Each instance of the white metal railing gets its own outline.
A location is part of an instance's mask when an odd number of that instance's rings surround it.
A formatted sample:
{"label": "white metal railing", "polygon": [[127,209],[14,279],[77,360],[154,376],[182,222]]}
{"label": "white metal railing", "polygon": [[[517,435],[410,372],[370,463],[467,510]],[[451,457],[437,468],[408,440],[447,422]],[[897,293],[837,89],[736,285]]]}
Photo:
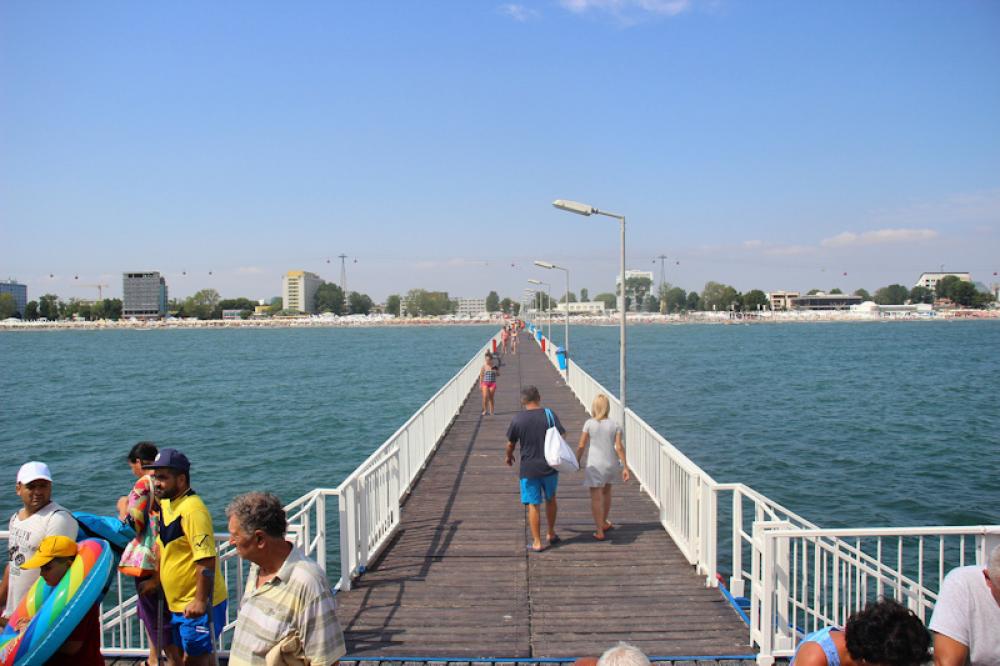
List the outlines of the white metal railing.
{"label": "white metal railing", "polygon": [[[132,577],[117,573],[102,603],[102,651],[105,655],[140,658],[148,653],[148,638],[139,620],[136,605],[137,598]],[[326,498],[338,494],[334,489],[315,489],[285,506],[288,525],[288,538],[308,556],[316,560],[323,569],[327,569],[327,529]],[[227,655],[249,567],[230,544],[228,534],[216,533],[215,538],[221,571],[229,593],[226,622],[218,643],[220,654]],[[5,551],[10,532],[0,530],[0,539]]]}
{"label": "white metal railing", "polygon": [[498,332],[476,354],[468,363],[363,463],[338,486],[340,522],[341,589],[349,590],[353,579],[374,560],[396,532],[399,524],[400,501],[411,488],[447,429],[458,414],[479,374],[485,351],[492,349],[500,337]]}
{"label": "white metal railing", "polygon": [[[776,656],[791,656],[804,633],[828,625],[843,625],[849,615],[877,597],[890,596],[906,603],[927,622],[941,581],[950,568],[971,563],[983,564],[990,549],[1000,543],[1000,526],[954,527],[923,527],[825,530],[750,487],[739,483],[717,483],[630,409],[623,413],[618,399],[569,358],[569,387],[587,409],[598,392],[610,398],[612,419],[625,424],[627,461],[641,487],[659,508],[662,525],[691,564],[706,578],[706,585],[718,585],[719,540],[728,545],[721,557],[732,573],[728,583],[733,596],[750,598],[750,641],[758,650],[758,663],[771,664]],[[546,355],[558,370],[557,359],[546,350]]]}
{"label": "white metal railing", "polygon": [[946,573],[954,567],[985,562],[990,549],[1000,541],[1000,526],[845,529],[801,529],[783,521],[759,521],[753,525],[753,584],[751,588],[751,637],[763,657],[791,657],[804,634],[829,625],[843,626],[850,615],[864,607],[869,600],[883,596],[893,598],[909,607],[926,623],[937,599],[937,591]]}

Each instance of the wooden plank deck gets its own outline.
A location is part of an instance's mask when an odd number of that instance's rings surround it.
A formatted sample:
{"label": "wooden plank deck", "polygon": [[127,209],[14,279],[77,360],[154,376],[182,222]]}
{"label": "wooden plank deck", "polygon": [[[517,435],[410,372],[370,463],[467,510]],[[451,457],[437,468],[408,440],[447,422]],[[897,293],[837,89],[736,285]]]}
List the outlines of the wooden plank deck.
{"label": "wooden plank deck", "polygon": [[519,503],[517,463],[511,469],[503,463],[506,427],[519,406],[519,389],[533,383],[541,392],[543,405],[554,409],[567,429],[566,440],[574,446],[588,415],[534,342],[524,342],[518,354],[504,357],[496,397],[496,416],[481,417],[479,388],[474,389],[402,508],[400,532],[381,557],[348,591],[337,594],[338,616],[346,634],[349,654],[364,659],[411,657],[415,662],[432,657],[514,659],[595,656],[622,639],[642,648],[650,657],[749,655],[748,630],[718,590],[706,588],[660,525],[656,508],[633,481],[616,487],[611,518],[618,526],[604,543],[593,540],[588,491],[582,487],[582,475],[561,475],[557,527],[563,542],[539,554],[526,551],[529,540],[525,508]]}

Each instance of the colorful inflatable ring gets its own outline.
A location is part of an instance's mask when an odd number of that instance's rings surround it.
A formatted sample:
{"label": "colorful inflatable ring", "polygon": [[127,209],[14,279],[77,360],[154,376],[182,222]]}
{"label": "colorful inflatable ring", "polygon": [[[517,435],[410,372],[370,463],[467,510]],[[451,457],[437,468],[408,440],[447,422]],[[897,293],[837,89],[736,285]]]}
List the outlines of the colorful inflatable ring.
{"label": "colorful inflatable ring", "polygon": [[[79,542],[77,555],[66,574],[55,587],[50,587],[40,578],[20,603],[0,635],[0,666],[33,666],[43,664],[58,650],[90,609],[101,600],[107,584],[114,571],[116,557],[108,543],[101,539],[87,539]],[[30,623],[19,633],[15,628],[22,618],[30,618]]]}

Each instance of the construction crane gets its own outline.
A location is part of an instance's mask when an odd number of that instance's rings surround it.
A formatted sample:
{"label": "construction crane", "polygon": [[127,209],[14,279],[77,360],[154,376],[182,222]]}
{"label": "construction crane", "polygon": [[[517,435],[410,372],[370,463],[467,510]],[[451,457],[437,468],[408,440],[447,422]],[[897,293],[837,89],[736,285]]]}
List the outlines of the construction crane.
{"label": "construction crane", "polygon": [[103,302],[103,288],[107,288],[110,286],[106,284],[82,284],[81,287],[87,287],[96,288],[98,293],[98,300]]}

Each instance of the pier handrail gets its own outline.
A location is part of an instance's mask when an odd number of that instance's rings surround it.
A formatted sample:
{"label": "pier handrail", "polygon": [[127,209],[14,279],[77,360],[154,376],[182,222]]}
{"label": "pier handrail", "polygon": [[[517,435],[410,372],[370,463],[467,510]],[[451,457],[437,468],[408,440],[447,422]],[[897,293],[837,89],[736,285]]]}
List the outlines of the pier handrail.
{"label": "pier handrail", "polygon": [[[611,404],[611,418],[627,419],[625,448],[628,463],[641,487],[660,510],[660,522],[687,559],[712,587],[718,584],[719,532],[731,543],[728,555],[730,593],[736,598],[749,596],[750,641],[758,650],[758,664],[773,664],[775,657],[791,656],[804,633],[833,623],[842,626],[850,613],[882,595],[896,597],[928,621],[937,597],[937,589],[950,567],[984,563],[991,548],[1000,543],[1000,525],[924,527],[823,529],[746,484],[718,483],[629,408],[623,413],[616,397],[570,358],[568,386],[587,409],[597,393],[605,393]],[[558,362],[552,346],[546,343],[546,355],[558,371]],[[937,547],[927,556],[924,542],[936,540]],[[732,493],[731,503],[719,501],[724,493]]]}
{"label": "pier handrail", "polygon": [[992,547],[1000,542],[1000,526],[943,526],[887,528],[800,529],[782,521],[754,521],[753,586],[751,590],[751,639],[760,649],[759,663],[769,663],[776,657],[792,657],[803,635],[829,625],[844,626],[849,615],[877,597],[891,597],[909,607],[926,623],[930,620],[941,582],[950,569],[971,563],[984,564]]}
{"label": "pier handrail", "polygon": [[485,351],[492,349],[500,338],[498,331],[462,368],[352,473],[338,487],[341,579],[339,585],[344,590],[351,589],[352,581],[375,559],[397,531],[400,518],[400,502],[410,490],[443,436],[459,412],[472,386],[477,380]]}

